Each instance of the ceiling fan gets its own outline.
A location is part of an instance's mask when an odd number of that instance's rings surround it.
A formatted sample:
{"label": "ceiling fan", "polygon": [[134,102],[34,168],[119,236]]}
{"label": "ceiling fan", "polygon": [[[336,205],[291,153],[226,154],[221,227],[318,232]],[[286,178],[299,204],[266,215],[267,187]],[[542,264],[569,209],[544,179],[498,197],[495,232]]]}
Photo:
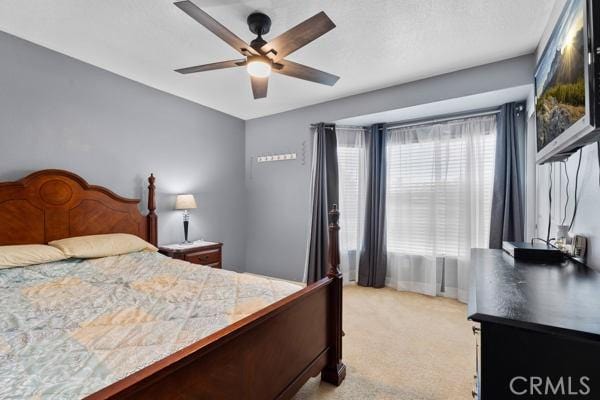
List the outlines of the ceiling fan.
{"label": "ceiling fan", "polygon": [[187,74],[212,70],[245,66],[250,76],[253,94],[255,99],[263,98],[267,96],[268,80],[271,71],[292,77],[332,86],[336,83],[339,77],[283,58],[333,29],[335,25],[323,11],[299,24],[267,43],[262,37],[270,31],[271,20],[267,15],[257,12],[248,16],[247,21],[250,31],[258,36],[249,45],[189,0],[174,2],[180,9],[239,52],[244,58],[189,67],[174,70],[182,74]]}

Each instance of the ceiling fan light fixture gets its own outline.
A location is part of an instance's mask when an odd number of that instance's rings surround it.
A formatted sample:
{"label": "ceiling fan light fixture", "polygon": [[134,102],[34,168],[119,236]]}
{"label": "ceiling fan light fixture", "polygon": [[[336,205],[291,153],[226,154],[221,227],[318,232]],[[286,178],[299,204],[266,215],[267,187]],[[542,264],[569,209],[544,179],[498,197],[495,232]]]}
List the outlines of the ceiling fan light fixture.
{"label": "ceiling fan light fixture", "polygon": [[254,77],[261,78],[265,78],[270,76],[271,70],[271,62],[268,58],[260,56],[254,56],[252,57],[248,57],[247,64],[247,70],[250,75]]}

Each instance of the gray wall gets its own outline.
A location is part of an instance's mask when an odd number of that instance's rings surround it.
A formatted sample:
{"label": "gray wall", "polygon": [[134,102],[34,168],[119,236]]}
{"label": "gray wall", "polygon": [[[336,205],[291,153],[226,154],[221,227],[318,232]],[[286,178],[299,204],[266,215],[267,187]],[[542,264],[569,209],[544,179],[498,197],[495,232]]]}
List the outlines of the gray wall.
{"label": "gray wall", "polygon": [[106,186],[119,194],[130,197],[143,197],[147,176],[153,171],[157,178],[160,243],[182,241],[181,214],[172,210],[175,193],[190,192],[196,194],[199,208],[192,213],[191,238],[224,241],[224,265],[242,267],[244,263],[244,121],[156,90],[44,48],[0,32],[0,181],[16,180],[33,171],[46,168],[66,169],[79,174],[91,183]]}
{"label": "gray wall", "polygon": [[[535,57],[529,55],[426,79],[266,117],[246,121],[246,168],[247,206],[246,271],[301,281],[303,275],[309,226],[308,221],[310,200],[311,140],[310,123],[325,121],[329,122],[344,118],[402,108],[507,88],[531,84]],[[300,153],[297,161],[278,162],[257,164],[254,157],[264,154],[284,152],[293,151]]]}

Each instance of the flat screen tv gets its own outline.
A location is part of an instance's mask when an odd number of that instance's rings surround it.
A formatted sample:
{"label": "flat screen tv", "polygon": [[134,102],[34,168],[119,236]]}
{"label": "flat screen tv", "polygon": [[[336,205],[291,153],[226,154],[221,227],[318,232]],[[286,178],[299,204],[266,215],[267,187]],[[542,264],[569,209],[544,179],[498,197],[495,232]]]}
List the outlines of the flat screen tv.
{"label": "flat screen tv", "polygon": [[535,86],[537,141],[537,162],[542,163],[564,159],[581,147],[597,140],[599,132],[596,128],[596,115],[598,115],[597,86],[600,82],[594,71],[594,65],[600,63],[600,48],[596,49],[593,39],[598,38],[598,15],[600,11],[597,0],[568,0],[552,32],[536,68],[535,77]]}

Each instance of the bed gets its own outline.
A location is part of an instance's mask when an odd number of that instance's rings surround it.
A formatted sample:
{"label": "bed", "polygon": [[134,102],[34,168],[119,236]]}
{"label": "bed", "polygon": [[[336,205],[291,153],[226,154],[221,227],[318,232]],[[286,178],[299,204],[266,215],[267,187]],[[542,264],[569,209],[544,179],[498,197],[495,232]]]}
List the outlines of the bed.
{"label": "bed", "polygon": [[[322,380],[339,386],[346,375],[342,360],[342,278],[339,271],[338,212],[335,208],[330,213],[330,270],[326,278],[305,287],[257,276],[217,270],[171,259],[154,252],[142,252],[90,260],[71,259],[45,264],[0,271],[0,294],[4,313],[0,320],[0,397],[118,399],[290,399],[310,377],[320,374]],[[70,237],[109,233],[130,233],[156,245],[157,235],[154,176],[149,177],[147,215],[140,213],[137,200],[123,198],[105,188],[91,185],[75,174],[59,170],[42,170],[15,182],[0,183],[0,245],[39,244]]]}

